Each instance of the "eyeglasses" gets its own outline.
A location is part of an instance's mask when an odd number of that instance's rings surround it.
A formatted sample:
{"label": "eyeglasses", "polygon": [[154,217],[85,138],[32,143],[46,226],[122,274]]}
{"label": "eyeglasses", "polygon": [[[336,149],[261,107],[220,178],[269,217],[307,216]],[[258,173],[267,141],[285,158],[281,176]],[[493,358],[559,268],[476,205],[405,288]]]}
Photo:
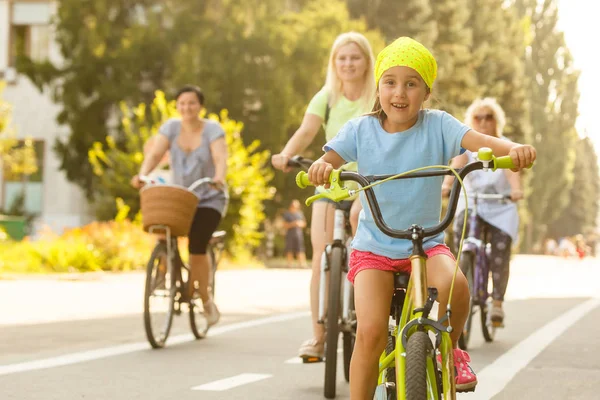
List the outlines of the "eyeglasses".
{"label": "eyeglasses", "polygon": [[487,121],[494,121],[494,115],[491,113],[487,113],[489,114],[479,115],[474,115],[474,117],[473,117],[476,121],[480,122],[484,120]]}

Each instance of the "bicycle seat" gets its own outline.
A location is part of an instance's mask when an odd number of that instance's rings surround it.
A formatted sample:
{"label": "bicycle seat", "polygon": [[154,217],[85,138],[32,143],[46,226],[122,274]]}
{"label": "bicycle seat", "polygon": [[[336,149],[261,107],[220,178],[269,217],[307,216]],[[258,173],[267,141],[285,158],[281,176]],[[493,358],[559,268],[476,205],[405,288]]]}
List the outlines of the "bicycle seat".
{"label": "bicycle seat", "polygon": [[405,289],[408,287],[409,277],[410,279],[410,274],[403,272],[398,272],[394,274],[394,288],[397,289]]}
{"label": "bicycle seat", "polygon": [[209,242],[210,244],[214,244],[218,243],[223,242],[226,235],[226,232],[222,230],[218,231],[216,231],[213,233],[211,238]]}

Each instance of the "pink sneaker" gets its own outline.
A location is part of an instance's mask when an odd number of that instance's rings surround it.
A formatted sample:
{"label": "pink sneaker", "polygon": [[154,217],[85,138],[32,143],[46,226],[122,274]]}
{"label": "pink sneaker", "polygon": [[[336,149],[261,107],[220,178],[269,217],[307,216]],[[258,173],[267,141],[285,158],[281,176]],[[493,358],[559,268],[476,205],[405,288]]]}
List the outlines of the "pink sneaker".
{"label": "pink sneaker", "polygon": [[474,391],[477,384],[477,378],[469,363],[471,361],[468,353],[456,347],[453,351],[453,356],[455,368],[455,374],[456,388],[457,392],[467,392]]}

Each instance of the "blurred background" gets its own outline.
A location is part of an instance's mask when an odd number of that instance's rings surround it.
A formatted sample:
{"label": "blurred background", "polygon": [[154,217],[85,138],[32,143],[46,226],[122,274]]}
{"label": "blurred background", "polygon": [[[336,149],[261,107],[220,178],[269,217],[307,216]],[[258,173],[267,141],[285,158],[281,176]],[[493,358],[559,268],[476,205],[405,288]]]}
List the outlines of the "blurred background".
{"label": "blurred background", "polygon": [[[105,260],[91,260],[89,255],[63,255],[76,259],[67,267],[58,260],[44,260],[44,265],[3,266],[15,270],[82,268],[122,269],[140,266],[107,258],[115,246],[93,237],[112,221],[112,229],[134,231],[139,202],[137,192],[127,184],[140,165],[144,145],[164,120],[176,114],[172,104],[174,90],[187,83],[197,84],[205,91],[207,111],[230,121],[228,133],[231,156],[229,176],[233,197],[229,213],[221,228],[236,231],[228,244],[229,255],[239,259],[280,256],[283,243],[278,217],[292,199],[305,197],[288,174],[274,173],[268,161],[271,153],[278,153],[300,123],[309,100],[323,85],[331,43],[340,32],[355,30],[367,35],[376,53],[398,36],[411,35],[432,50],[440,66],[430,107],[447,110],[461,120],[468,105],[477,97],[494,96],[507,113],[506,137],[535,145],[540,153],[537,167],[524,173],[526,198],[521,207],[520,252],[543,253],[546,241],[583,237],[592,255],[597,241],[599,183],[597,150],[600,146],[600,136],[594,114],[599,65],[592,39],[598,31],[585,1],[487,0],[328,1],[302,0],[141,1],[97,0],[30,1],[0,0],[0,77],[3,83],[0,117],[3,138],[0,195],[5,240],[31,239],[22,251],[31,252],[36,240],[60,241],[65,229],[84,245],[97,244]],[[319,139],[304,156],[316,157],[321,153]],[[84,227],[76,235],[71,228]],[[119,242],[124,236],[112,235]]]}

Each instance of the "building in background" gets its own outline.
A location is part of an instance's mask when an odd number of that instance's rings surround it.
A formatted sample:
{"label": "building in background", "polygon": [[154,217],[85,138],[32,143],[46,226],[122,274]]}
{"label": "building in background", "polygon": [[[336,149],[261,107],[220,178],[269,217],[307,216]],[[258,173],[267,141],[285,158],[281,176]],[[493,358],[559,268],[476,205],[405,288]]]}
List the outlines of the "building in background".
{"label": "building in background", "polygon": [[[27,77],[16,73],[15,60],[17,52],[24,51],[34,60],[39,61],[47,59],[54,63],[60,63],[61,58],[58,46],[53,40],[54,34],[50,21],[57,6],[57,1],[39,0],[0,0],[0,79],[7,83],[2,97],[13,106],[12,125],[15,129],[19,139],[32,138],[35,142],[39,171],[25,181],[25,210],[39,215],[34,224],[34,233],[45,225],[58,232],[67,227],[79,226],[87,223],[91,219],[87,201],[79,187],[67,181],[65,174],[59,170],[60,162],[52,148],[56,139],[66,137],[69,132],[69,127],[57,125],[56,117],[60,107],[53,103],[49,92],[40,93]],[[0,170],[0,207],[7,209],[23,189],[21,180],[15,181]]]}

